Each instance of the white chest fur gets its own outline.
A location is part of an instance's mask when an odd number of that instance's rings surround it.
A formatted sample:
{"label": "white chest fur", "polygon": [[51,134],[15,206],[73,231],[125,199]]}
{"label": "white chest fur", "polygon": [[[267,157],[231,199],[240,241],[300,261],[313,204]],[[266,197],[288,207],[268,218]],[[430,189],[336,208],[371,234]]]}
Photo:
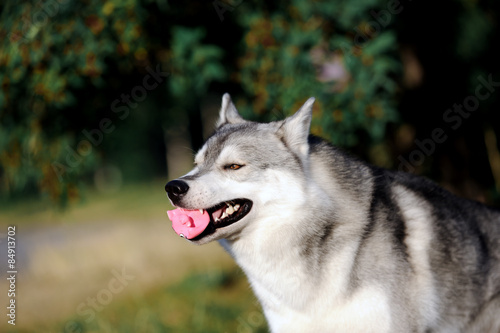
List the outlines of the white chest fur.
{"label": "white chest fur", "polygon": [[[246,273],[256,295],[261,303],[272,333],[343,332],[350,333],[354,332],[375,333],[391,332],[391,316],[389,300],[385,291],[375,285],[361,288],[347,296],[349,273],[351,271],[357,245],[347,246],[340,250],[330,264],[325,267],[322,276],[309,268],[304,260],[297,259],[301,256],[293,245],[269,241],[270,235],[261,233],[257,239],[247,234],[244,243],[237,242],[228,248],[238,263]],[[245,242],[252,241],[251,246]]]}
{"label": "white chest fur", "polygon": [[339,333],[349,333],[358,332],[369,333],[371,332],[376,333],[391,332],[391,314],[389,308],[389,304],[385,293],[375,287],[360,289],[360,290],[352,295],[347,299],[335,302],[324,301],[323,291],[319,290],[315,301],[311,301],[308,305],[299,311],[292,309],[285,304],[279,304],[275,298],[273,303],[269,301],[269,296],[262,302],[264,309],[270,328],[273,333],[295,332],[300,333],[332,332]]}

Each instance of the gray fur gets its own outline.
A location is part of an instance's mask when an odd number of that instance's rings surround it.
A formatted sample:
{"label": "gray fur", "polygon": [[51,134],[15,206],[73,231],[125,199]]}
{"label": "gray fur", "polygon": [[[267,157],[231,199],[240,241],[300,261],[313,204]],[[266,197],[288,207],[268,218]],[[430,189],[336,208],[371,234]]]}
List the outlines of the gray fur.
{"label": "gray fur", "polygon": [[[252,200],[252,210],[240,220],[192,242],[201,244],[217,239],[228,250],[245,272],[262,306],[272,332],[447,332],[500,333],[500,212],[479,203],[456,197],[427,179],[404,173],[385,170],[361,162],[318,138],[308,135],[314,99],[309,99],[295,115],[282,121],[265,124],[246,121],[237,112],[229,97],[225,93],[216,131],[196,156],[197,166],[182,179],[189,184],[189,192],[174,205],[189,209],[207,209],[222,202],[240,198]],[[225,166],[232,163],[244,165],[238,171],[228,170]]]}

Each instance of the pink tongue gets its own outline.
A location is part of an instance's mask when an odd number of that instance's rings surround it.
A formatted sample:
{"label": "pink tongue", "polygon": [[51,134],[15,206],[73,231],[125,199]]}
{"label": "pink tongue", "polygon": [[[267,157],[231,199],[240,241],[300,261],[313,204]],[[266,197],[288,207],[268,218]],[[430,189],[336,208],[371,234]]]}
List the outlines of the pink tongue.
{"label": "pink tongue", "polygon": [[203,232],[206,228],[210,221],[210,216],[204,209],[202,214],[199,210],[185,210],[180,208],[173,210],[167,211],[168,217],[172,222],[172,226],[174,230],[177,234],[186,238],[191,239],[197,236]]}

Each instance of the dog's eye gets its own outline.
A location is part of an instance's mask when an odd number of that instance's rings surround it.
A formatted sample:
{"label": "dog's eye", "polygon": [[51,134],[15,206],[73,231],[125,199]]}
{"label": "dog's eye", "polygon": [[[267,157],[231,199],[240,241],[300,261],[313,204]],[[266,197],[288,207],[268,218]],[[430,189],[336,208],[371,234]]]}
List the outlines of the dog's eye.
{"label": "dog's eye", "polygon": [[226,165],[224,168],[227,170],[228,169],[232,170],[236,170],[240,169],[243,165],[233,164],[228,164],[230,165]]}

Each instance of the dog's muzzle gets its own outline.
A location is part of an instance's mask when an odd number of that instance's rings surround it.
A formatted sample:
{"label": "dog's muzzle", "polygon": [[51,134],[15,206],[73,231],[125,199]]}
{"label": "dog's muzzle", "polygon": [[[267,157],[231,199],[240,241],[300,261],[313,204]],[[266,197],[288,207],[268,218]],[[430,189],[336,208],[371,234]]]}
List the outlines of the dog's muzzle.
{"label": "dog's muzzle", "polygon": [[165,185],[165,191],[166,191],[169,198],[175,206],[176,205],[177,205],[184,195],[187,193],[189,189],[189,185],[185,182],[181,180],[172,180]]}

